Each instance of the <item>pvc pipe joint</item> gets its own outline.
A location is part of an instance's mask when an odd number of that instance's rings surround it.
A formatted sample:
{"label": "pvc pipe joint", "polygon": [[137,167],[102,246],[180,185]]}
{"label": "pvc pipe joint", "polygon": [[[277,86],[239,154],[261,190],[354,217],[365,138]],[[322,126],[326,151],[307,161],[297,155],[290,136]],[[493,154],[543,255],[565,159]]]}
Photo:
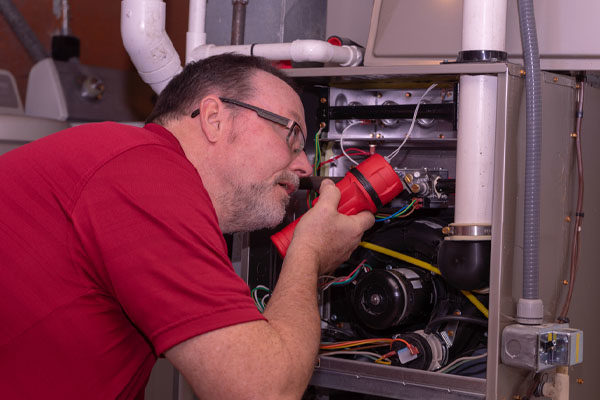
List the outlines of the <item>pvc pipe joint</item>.
{"label": "pvc pipe joint", "polygon": [[151,86],[156,93],[160,93],[172,78],[182,70],[180,59],[174,47],[165,30],[165,3],[161,0],[123,0],[121,4],[121,32],[124,46],[142,79]]}
{"label": "pvc pipe joint", "polygon": [[290,43],[279,43],[247,45],[217,46],[211,44],[199,46],[192,51],[190,59],[194,61],[200,60],[215,55],[232,52],[240,54],[259,56],[272,60],[289,60],[297,62],[311,62],[336,63],[342,66],[357,66],[363,61],[363,52],[356,46],[335,46],[325,41],[315,40],[296,40]]}

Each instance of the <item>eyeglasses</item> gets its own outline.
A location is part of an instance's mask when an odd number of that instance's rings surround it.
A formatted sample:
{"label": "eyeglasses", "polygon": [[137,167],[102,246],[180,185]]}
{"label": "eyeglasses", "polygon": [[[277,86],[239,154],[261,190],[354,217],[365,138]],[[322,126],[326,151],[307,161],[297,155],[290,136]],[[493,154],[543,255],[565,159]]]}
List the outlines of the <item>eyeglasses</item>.
{"label": "eyeglasses", "polygon": [[[288,132],[286,138],[286,142],[293,153],[299,153],[303,151],[305,144],[306,138],[298,122],[258,107],[236,100],[228,98],[220,97],[222,102],[231,104],[254,111],[260,117],[267,120],[287,128]],[[198,108],[191,113],[191,118],[195,118],[200,113]]]}

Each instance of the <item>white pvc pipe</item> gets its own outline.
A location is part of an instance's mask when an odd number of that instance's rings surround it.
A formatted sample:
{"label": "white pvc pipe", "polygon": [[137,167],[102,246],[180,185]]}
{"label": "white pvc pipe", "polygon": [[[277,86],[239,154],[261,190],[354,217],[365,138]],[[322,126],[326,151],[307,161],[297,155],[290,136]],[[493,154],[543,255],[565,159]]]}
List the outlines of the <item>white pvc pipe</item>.
{"label": "white pvc pipe", "polygon": [[354,66],[358,65],[362,62],[363,54],[361,50],[356,46],[335,46],[325,41],[315,40],[296,40],[290,43],[283,43],[225,46],[205,45],[195,48],[191,54],[191,60],[196,61],[215,55],[233,52],[239,54],[261,56],[273,60],[289,60],[297,62],[313,62],[334,63],[344,66]]}
{"label": "white pvc pipe", "polygon": [[186,34],[186,65],[192,60],[192,51],[197,47],[206,44],[206,34],[205,30],[206,8],[207,4],[205,0],[189,0],[188,32]]}
{"label": "white pvc pipe", "polygon": [[477,50],[488,50],[505,51],[506,22],[507,4],[507,0],[464,0],[463,5],[463,14],[462,51]]}
{"label": "white pvc pipe", "polygon": [[455,213],[455,224],[491,225],[492,217],[493,179],[494,165],[494,145],[496,114],[497,77],[485,75],[462,75],[460,78],[458,128]]}
{"label": "white pvc pipe", "polygon": [[121,5],[121,32],[124,46],[142,79],[157,93],[161,92],[173,76],[179,73],[182,69],[179,57],[165,30],[165,3],[161,0],[122,0]]}

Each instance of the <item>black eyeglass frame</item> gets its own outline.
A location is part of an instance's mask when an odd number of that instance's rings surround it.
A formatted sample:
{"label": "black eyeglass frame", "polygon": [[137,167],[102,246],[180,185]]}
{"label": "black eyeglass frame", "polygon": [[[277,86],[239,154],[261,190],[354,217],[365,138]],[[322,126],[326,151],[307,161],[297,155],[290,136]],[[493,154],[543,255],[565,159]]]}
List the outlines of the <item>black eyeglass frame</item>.
{"label": "black eyeglass frame", "polygon": [[[253,105],[230,98],[220,97],[219,98],[222,102],[231,104],[251,110],[257,113],[258,116],[262,118],[287,128],[288,132],[286,139],[287,144],[291,149],[291,144],[290,140],[294,134],[294,129],[297,127],[302,137],[302,141],[300,149],[292,149],[292,151],[303,152],[306,141],[306,136],[298,122]],[[199,114],[199,109],[195,109],[191,114],[191,118],[196,118]]]}

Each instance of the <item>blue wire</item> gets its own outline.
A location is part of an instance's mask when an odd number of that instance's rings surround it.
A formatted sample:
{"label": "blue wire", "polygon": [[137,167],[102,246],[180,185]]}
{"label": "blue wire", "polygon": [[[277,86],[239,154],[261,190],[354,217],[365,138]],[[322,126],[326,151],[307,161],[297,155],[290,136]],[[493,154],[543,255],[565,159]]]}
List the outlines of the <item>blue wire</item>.
{"label": "blue wire", "polygon": [[380,222],[388,220],[395,217],[404,211],[414,203],[412,202],[410,203],[399,210],[395,213],[387,217],[379,219],[375,219],[376,222]]}

